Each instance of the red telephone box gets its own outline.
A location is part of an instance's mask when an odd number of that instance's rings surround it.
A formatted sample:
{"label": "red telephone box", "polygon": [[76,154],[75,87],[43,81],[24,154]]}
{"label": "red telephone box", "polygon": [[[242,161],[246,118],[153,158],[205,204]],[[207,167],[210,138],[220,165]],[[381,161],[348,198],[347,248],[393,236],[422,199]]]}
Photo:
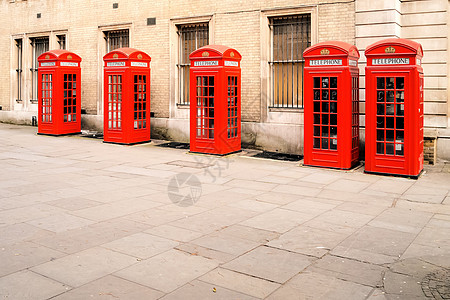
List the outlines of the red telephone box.
{"label": "red telephone box", "polygon": [[359,53],[355,46],[343,42],[332,41],[320,43],[306,49],[303,55],[305,60],[304,75],[304,161],[305,165],[345,169],[349,169],[359,162],[359,157],[359,72],[358,65]]}
{"label": "red telephone box", "polygon": [[52,50],[41,54],[38,58],[38,134],[53,135],[75,134],[81,132],[80,111],[80,83],[81,71],[80,67],[81,59],[77,54],[64,50]]}
{"label": "red telephone box", "polygon": [[424,83],[423,70],[421,66],[421,61],[423,54],[422,48],[419,43],[404,39],[385,39],[367,47],[365,53],[367,58],[366,77],[366,106],[365,171],[369,173],[376,173],[400,175],[412,177],[418,177],[423,169],[423,89]]}
{"label": "red telephone box", "polygon": [[132,48],[120,48],[106,54],[103,59],[105,64],[104,67],[104,142],[123,144],[133,144],[149,142],[150,140],[150,56],[143,52]]}
{"label": "red telephone box", "polygon": [[196,50],[190,54],[191,65],[190,70],[190,151],[194,152],[224,155],[241,150],[241,73],[240,64],[241,56],[239,52],[234,49],[220,45],[207,45]]}

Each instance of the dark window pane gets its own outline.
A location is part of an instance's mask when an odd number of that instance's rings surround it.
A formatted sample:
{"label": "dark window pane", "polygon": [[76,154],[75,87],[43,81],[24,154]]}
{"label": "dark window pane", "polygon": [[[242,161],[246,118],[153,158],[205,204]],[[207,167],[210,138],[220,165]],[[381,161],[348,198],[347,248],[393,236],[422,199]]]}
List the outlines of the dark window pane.
{"label": "dark window pane", "polygon": [[330,99],[333,100],[337,100],[337,90],[331,90],[330,94],[331,92]]}
{"label": "dark window pane", "polygon": [[377,115],[383,115],[385,114],[384,110],[385,106],[384,104],[377,104]]}
{"label": "dark window pane", "polygon": [[384,143],[377,143],[377,154],[384,154]]}
{"label": "dark window pane", "polygon": [[328,143],[328,139],[326,138],[322,138],[322,149],[329,149]]}
{"label": "dark window pane", "polygon": [[386,143],[386,155],[394,155],[394,144],[392,143]]}
{"label": "dark window pane", "polygon": [[402,156],[404,155],[404,144],[396,144],[395,146],[396,150],[396,153],[394,154]]}
{"label": "dark window pane", "polygon": [[331,77],[330,80],[330,87],[333,88],[337,88],[337,77]]}
{"label": "dark window pane", "polygon": [[377,130],[377,141],[384,141],[384,130]]}
{"label": "dark window pane", "polygon": [[384,117],[377,117],[377,128],[385,128]]}
{"label": "dark window pane", "polygon": [[313,82],[314,80],[314,88],[320,88],[320,77],[314,77]]}
{"label": "dark window pane", "polygon": [[320,149],[320,138],[314,138],[314,143],[313,147],[317,149]]}
{"label": "dark window pane", "polygon": [[404,89],[404,79],[403,77],[400,77],[396,78],[396,89]]}
{"label": "dark window pane", "polygon": [[314,126],[314,136],[320,136],[320,126]]}
{"label": "dark window pane", "polygon": [[333,125],[337,125],[337,115],[335,114],[331,114],[330,117],[330,124]]}
{"label": "dark window pane", "polygon": [[395,111],[395,105],[393,104],[387,104],[386,107],[386,115],[394,115]]}
{"label": "dark window pane", "polygon": [[314,90],[314,100],[320,100],[320,90]]}
{"label": "dark window pane", "polygon": [[329,79],[327,77],[323,77],[322,80],[322,88],[328,88],[329,86]]}
{"label": "dark window pane", "polygon": [[397,109],[396,114],[398,116],[404,116],[404,104],[398,104],[396,105]]}
{"label": "dark window pane", "polygon": [[337,127],[333,126],[331,126],[330,129],[330,137],[337,137]]}
{"label": "dark window pane", "polygon": [[323,114],[325,115],[322,115],[322,124],[325,125],[329,125],[329,118],[327,114]]}
{"label": "dark window pane", "polygon": [[384,89],[385,83],[385,79],[383,77],[379,77],[378,79],[377,77],[377,89]]}
{"label": "dark window pane", "polygon": [[395,78],[393,77],[390,77],[386,78],[386,89],[394,89]]}
{"label": "dark window pane", "polygon": [[330,105],[330,112],[333,113],[337,113],[337,102],[331,102]]}
{"label": "dark window pane", "polygon": [[337,150],[337,139],[330,139],[330,149],[333,150]]}
{"label": "dark window pane", "polygon": [[397,121],[396,126],[397,124],[396,128],[397,127],[396,129],[404,129],[404,118],[402,117],[398,117],[396,121]]}
{"label": "dark window pane", "polygon": [[394,140],[394,130],[386,130],[386,141],[393,142]]}
{"label": "dark window pane", "polygon": [[320,124],[320,114],[314,114],[314,124]]}
{"label": "dark window pane", "polygon": [[322,102],[322,112],[329,112],[329,103],[327,102]]}
{"label": "dark window pane", "polygon": [[395,92],[393,91],[387,91],[386,103],[387,102],[394,102],[394,100]]}
{"label": "dark window pane", "polygon": [[328,130],[329,130],[328,126],[323,126],[322,129],[322,136],[324,137],[328,137]]}
{"label": "dark window pane", "polygon": [[385,92],[383,91],[378,91],[377,94],[377,101],[380,102],[384,102],[385,100]]}
{"label": "dark window pane", "polygon": [[396,141],[399,142],[403,142],[404,140],[404,133],[403,131],[397,130],[396,133]]}
{"label": "dark window pane", "polygon": [[314,108],[314,112],[320,112],[320,102],[316,101],[314,101],[313,104]]}
{"label": "dark window pane", "polygon": [[404,102],[404,91],[397,91],[396,94],[396,101],[397,103],[402,102]]}
{"label": "dark window pane", "polygon": [[322,100],[328,100],[329,98],[329,94],[327,90],[322,90]]}
{"label": "dark window pane", "polygon": [[394,126],[394,119],[396,118],[392,117],[386,117],[386,128],[392,129],[396,128]]}

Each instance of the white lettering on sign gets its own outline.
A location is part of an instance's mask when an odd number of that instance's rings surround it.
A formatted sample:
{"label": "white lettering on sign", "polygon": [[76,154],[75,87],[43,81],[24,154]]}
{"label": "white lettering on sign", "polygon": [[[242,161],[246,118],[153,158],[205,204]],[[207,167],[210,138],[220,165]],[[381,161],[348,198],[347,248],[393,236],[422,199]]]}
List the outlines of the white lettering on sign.
{"label": "white lettering on sign", "polygon": [[224,61],[224,65],[227,66],[229,66],[238,67],[239,65],[237,61]]}
{"label": "white lettering on sign", "polygon": [[322,60],[311,60],[310,62],[310,66],[315,66],[332,65],[342,65],[342,59],[326,59]]}
{"label": "white lettering on sign", "polygon": [[194,66],[218,66],[218,61],[194,61]]}
{"label": "white lettering on sign", "polygon": [[114,67],[125,66],[125,62],[107,62],[107,66],[110,67]]}
{"label": "white lettering on sign", "polygon": [[78,67],[78,63],[76,62],[61,62],[60,65],[63,66],[69,66]]}
{"label": "white lettering on sign", "polygon": [[39,65],[41,65],[41,67],[51,66],[55,66],[56,65],[55,62],[43,62]]}
{"label": "white lettering on sign", "polygon": [[409,58],[381,58],[379,59],[372,59],[372,65],[394,65],[398,64],[402,65],[406,65],[410,63]]}
{"label": "white lettering on sign", "polygon": [[352,66],[357,66],[357,61],[355,60],[349,60],[349,65]]}
{"label": "white lettering on sign", "polygon": [[142,67],[148,67],[148,64],[145,62],[131,62],[131,66]]}

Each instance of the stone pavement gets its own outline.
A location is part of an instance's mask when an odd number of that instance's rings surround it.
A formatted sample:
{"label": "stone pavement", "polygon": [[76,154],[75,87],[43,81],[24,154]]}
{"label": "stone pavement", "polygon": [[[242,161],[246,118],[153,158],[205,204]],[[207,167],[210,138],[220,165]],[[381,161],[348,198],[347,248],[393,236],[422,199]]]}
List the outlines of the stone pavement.
{"label": "stone pavement", "polygon": [[36,128],[0,124],[0,299],[328,299],[450,299],[450,165],[444,163],[431,167],[417,180],[363,174],[363,167],[348,172],[298,166],[299,162],[287,162],[253,158],[244,153],[223,157],[190,154],[185,150],[156,147],[155,143],[131,146],[105,144],[100,140],[77,136],[65,137],[36,136]]}

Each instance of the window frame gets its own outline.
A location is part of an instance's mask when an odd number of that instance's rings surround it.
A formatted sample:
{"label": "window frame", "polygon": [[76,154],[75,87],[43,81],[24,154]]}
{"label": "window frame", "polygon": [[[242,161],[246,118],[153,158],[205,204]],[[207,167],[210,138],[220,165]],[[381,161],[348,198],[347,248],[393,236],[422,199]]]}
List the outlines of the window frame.
{"label": "window frame", "polygon": [[[117,29],[107,30],[103,31],[105,42],[106,40],[106,53],[108,53],[116,49],[126,47],[130,47],[130,29],[128,28],[124,28],[122,29]],[[111,34],[118,34],[118,36],[113,38],[118,38],[119,40],[117,47],[112,47],[111,43],[110,43],[112,39]],[[123,33],[127,32],[126,36],[127,35],[125,42],[124,40],[125,34]]]}
{"label": "window frame", "polygon": [[[32,53],[31,60],[31,66],[30,70],[31,74],[31,92],[30,103],[37,103],[38,101],[38,57],[43,53],[49,51],[50,45],[50,35],[44,35],[42,36],[30,37],[31,53]],[[36,42],[38,40],[47,40],[47,42],[44,41],[43,44],[44,51],[41,53],[37,53]]]}
{"label": "window frame", "polygon": [[[270,30],[270,53],[268,62],[269,64],[269,82],[270,86],[269,103],[269,108],[282,109],[302,109],[304,104],[303,91],[303,84],[304,64],[303,51],[312,44],[312,17],[310,13],[302,13],[298,14],[281,15],[268,17],[268,23]],[[281,71],[282,82],[285,77],[289,77],[288,83],[279,87],[276,81],[276,73],[280,74]],[[276,46],[275,41],[276,36],[278,43]],[[298,47],[293,47],[296,42]],[[294,38],[294,27],[296,36]],[[304,31],[307,37],[303,36]],[[275,24],[274,21],[280,21]],[[279,28],[276,35],[277,28]]]}
{"label": "window frame", "polygon": [[[178,80],[177,84],[178,92],[177,96],[176,101],[177,106],[190,106],[189,83],[189,76],[190,68],[189,53],[205,45],[208,45],[210,40],[210,26],[209,21],[204,21],[202,22],[197,22],[178,24],[177,23],[176,28],[178,43],[178,54],[176,68],[177,68]],[[183,39],[184,33],[189,33],[189,31],[185,32],[182,32],[182,28],[189,28],[191,27],[195,28],[194,32],[195,38],[195,44],[193,48],[189,50],[184,50],[184,44]],[[199,40],[205,41],[205,37],[200,38],[199,35],[201,34],[205,35],[206,32],[206,43],[203,45]],[[204,30],[197,30],[203,26]],[[183,80],[186,76],[187,73],[187,80]]]}

